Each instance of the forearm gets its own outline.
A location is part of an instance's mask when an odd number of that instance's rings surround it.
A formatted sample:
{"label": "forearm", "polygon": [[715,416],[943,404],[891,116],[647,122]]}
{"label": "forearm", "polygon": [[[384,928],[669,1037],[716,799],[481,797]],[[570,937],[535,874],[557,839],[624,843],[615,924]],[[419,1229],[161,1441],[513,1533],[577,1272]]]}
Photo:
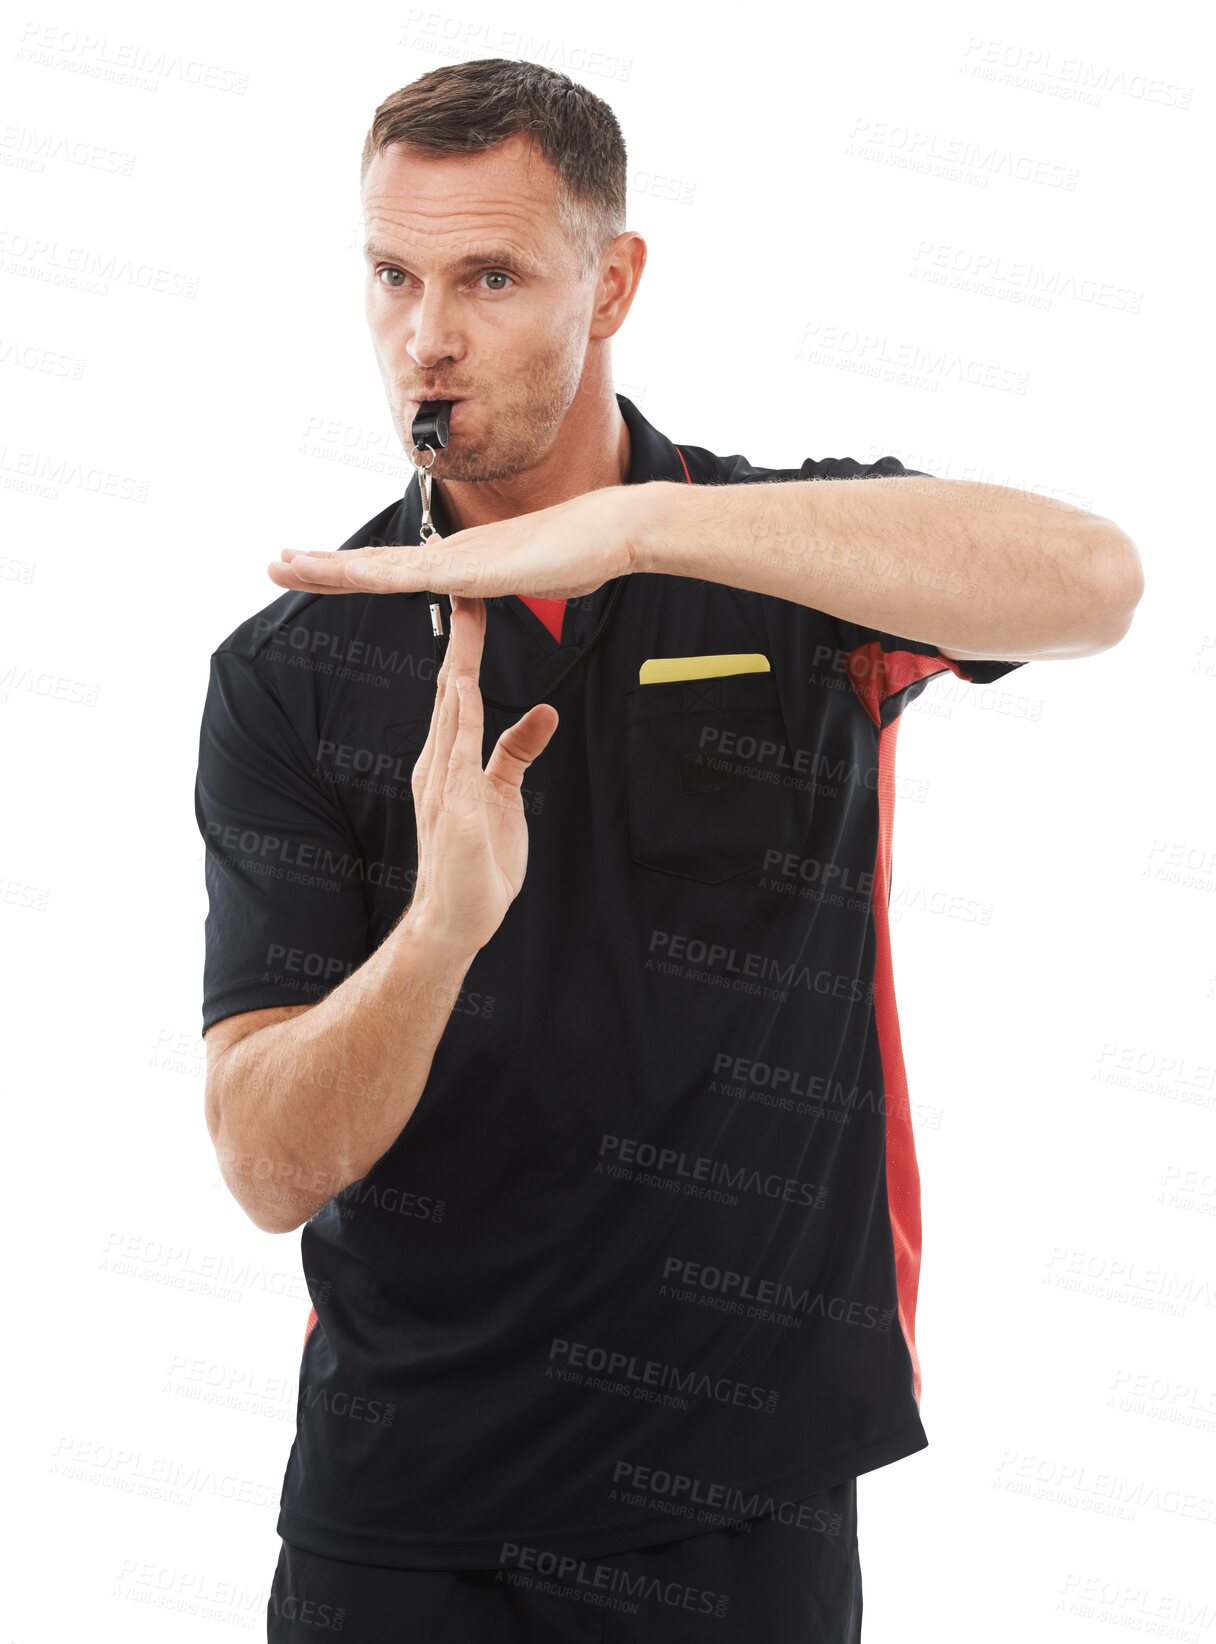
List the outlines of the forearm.
{"label": "forearm", "polygon": [[407,914],[360,969],[311,1008],[247,1035],[228,1048],[217,1072],[215,1145],[225,1183],[254,1222],[265,1231],[287,1232],[299,1226],[340,1191],[362,1177],[396,1140],[415,1110],[473,954],[458,953],[429,926]]}
{"label": "forearm", "polygon": [[1125,633],[1142,584],[1136,547],[1112,521],[1035,494],[968,481],[899,477],[876,481],[816,480],[694,487],[663,481],[636,487],[635,569],[714,581],[786,599],[856,623],[972,656],[1019,658],[1085,655],[1113,644]]}

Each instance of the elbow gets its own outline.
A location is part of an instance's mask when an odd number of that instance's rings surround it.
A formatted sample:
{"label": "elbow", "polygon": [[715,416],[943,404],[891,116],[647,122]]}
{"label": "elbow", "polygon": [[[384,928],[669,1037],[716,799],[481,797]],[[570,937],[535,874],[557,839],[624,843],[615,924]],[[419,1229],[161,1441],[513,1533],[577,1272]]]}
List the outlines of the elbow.
{"label": "elbow", "polygon": [[252,1224],[262,1233],[283,1235],[296,1231],[307,1218],[271,1180],[259,1179],[256,1173],[251,1175],[244,1167],[246,1161],[229,1156],[221,1162],[221,1173],[231,1195]]}
{"label": "elbow", "polygon": [[289,1234],[300,1228],[308,1218],[307,1213],[302,1213],[297,1205],[288,1203],[280,1196],[266,1196],[245,1179],[234,1180],[227,1170],[221,1170],[231,1194],[248,1218],[259,1231],[269,1234]]}
{"label": "elbow", "polygon": [[302,1227],[307,1217],[275,1218],[256,1207],[242,1205],[248,1217],[260,1231],[270,1234],[286,1234],[294,1232]]}
{"label": "elbow", "polygon": [[232,1197],[259,1231],[272,1234],[284,1234],[296,1231],[309,1217],[300,1210],[299,1204],[284,1192],[280,1174],[271,1169],[257,1169],[257,1163],[229,1132],[224,1122],[223,1109],[218,1095],[209,1089],[206,1099],[207,1124],[215,1152],[221,1179]]}
{"label": "elbow", "polygon": [[1136,543],[1111,521],[1101,520],[1101,548],[1094,554],[1095,576],[1089,606],[1096,650],[1109,649],[1124,639],[1130,629],[1135,611],[1144,593],[1145,584],[1142,564]]}
{"label": "elbow", "polygon": [[256,1182],[240,1175],[235,1180],[230,1172],[225,1171],[222,1176],[228,1186],[228,1190],[259,1233],[293,1233],[307,1222],[307,1216],[279,1192],[266,1192],[267,1182]]}

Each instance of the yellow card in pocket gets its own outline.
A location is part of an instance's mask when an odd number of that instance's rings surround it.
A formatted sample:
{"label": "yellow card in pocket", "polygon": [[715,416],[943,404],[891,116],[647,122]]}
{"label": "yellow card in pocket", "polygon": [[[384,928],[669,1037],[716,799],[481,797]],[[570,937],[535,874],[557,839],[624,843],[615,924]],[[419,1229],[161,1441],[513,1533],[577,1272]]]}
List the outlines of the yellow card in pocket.
{"label": "yellow card in pocket", "polygon": [[771,671],[768,658],[761,653],[735,653],[697,656],[648,659],[641,664],[639,671],[639,684],[644,684],[710,678],[753,672]]}

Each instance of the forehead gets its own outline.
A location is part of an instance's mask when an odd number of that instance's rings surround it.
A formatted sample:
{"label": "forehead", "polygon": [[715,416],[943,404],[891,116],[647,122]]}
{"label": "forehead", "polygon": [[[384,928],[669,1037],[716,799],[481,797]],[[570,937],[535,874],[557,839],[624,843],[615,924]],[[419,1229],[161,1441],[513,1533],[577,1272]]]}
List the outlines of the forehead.
{"label": "forehead", "polygon": [[361,191],[364,222],[369,240],[382,245],[399,245],[420,259],[453,257],[484,239],[542,254],[559,246],[563,235],[556,214],[556,173],[534,145],[517,136],[489,150],[469,156],[432,156],[396,143],[372,158]]}

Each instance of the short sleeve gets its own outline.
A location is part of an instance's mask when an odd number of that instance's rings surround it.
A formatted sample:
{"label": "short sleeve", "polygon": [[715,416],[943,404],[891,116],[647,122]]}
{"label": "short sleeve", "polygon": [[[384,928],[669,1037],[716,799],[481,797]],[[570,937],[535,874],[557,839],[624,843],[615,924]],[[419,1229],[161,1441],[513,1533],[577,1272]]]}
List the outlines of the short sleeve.
{"label": "short sleeve", "polygon": [[[890,723],[938,675],[949,672],[967,683],[988,686],[1024,664],[1025,659],[1014,660],[989,658],[960,660],[946,656],[932,644],[912,640],[828,615],[838,667],[874,722],[880,726]],[[923,471],[907,469],[894,456],[888,456],[866,466],[851,459],[830,459],[802,464],[801,478],[874,479],[889,477],[936,477]]]}
{"label": "short sleeve", "polygon": [[362,859],[342,811],[316,775],[316,767],[271,682],[260,673],[255,662],[229,650],[211,656],[210,676],[201,725],[195,796],[196,821],[203,839],[208,911],[206,916],[202,1032],[226,1016],[273,1006],[314,1003],[340,983],[370,955]]}
{"label": "short sleeve", "polygon": [[880,726],[890,723],[937,675],[948,672],[970,684],[990,685],[1024,664],[1022,660],[975,659],[961,660],[945,656],[937,647],[831,617],[831,625],[841,670],[871,718]]}

